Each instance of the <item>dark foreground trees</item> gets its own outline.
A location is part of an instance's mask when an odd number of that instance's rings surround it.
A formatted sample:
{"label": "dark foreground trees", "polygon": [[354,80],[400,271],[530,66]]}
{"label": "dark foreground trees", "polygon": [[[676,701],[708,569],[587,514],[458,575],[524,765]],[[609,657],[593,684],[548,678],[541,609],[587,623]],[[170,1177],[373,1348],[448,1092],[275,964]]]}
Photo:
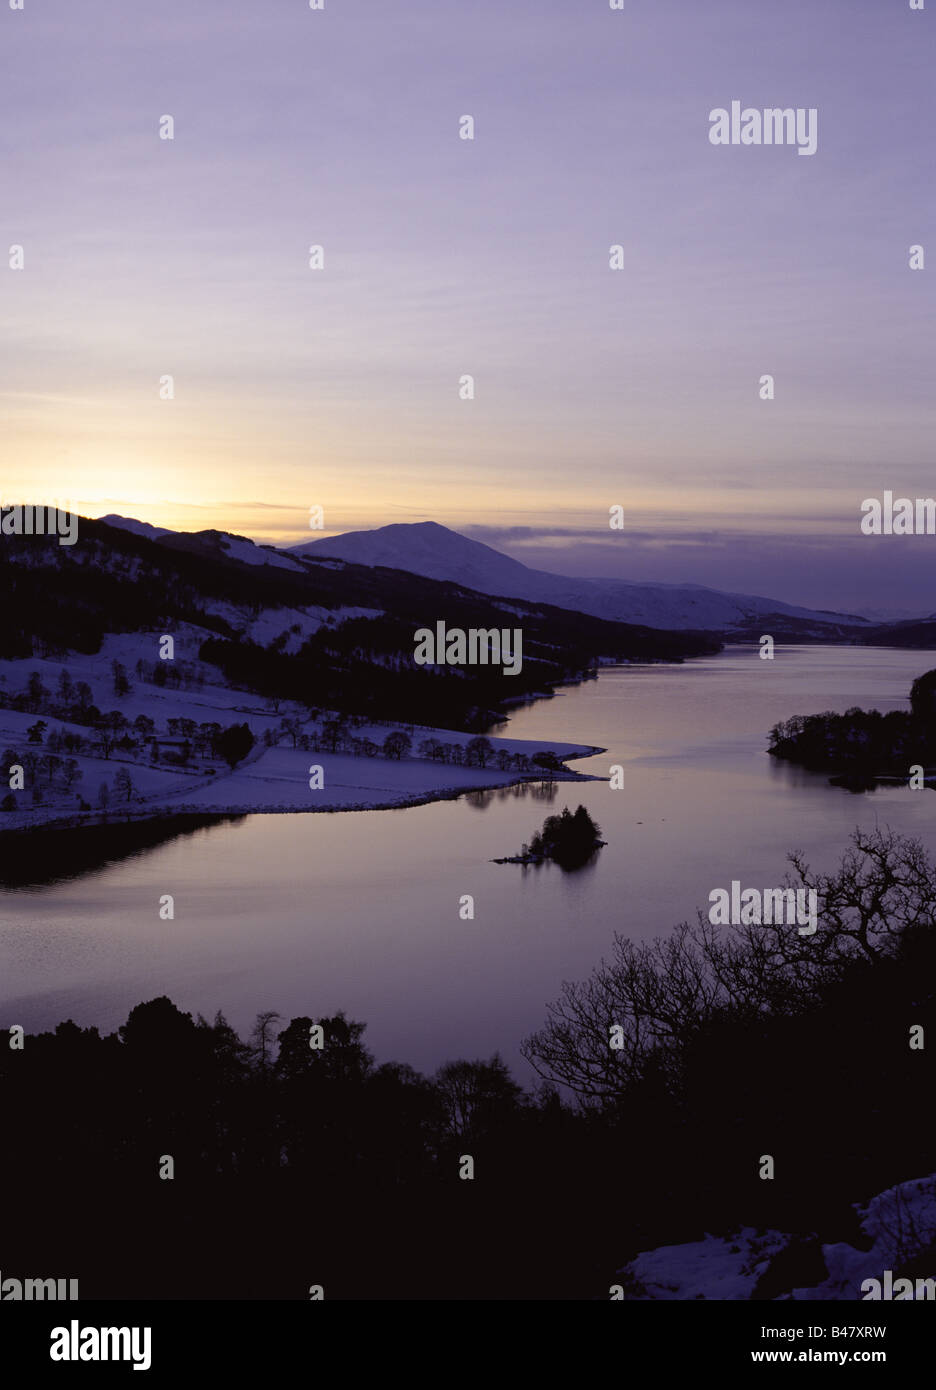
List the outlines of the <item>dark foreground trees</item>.
{"label": "dark foreground trees", "polygon": [[[713,927],[705,916],[652,943],[616,937],[614,955],[582,983],[566,983],[545,1027],[526,1040],[522,1051],[542,1076],[573,1091],[601,1129],[619,1126],[629,1134],[644,1215],[682,1229],[742,1223],[808,1231],[831,1217],[839,1230],[850,1230],[850,1205],[896,1182],[936,1170],[936,1140],[928,1116],[928,1090],[934,1081],[932,1055],[921,1042],[936,1026],[936,872],[922,845],[887,831],[856,832],[841,865],[831,873],[814,873],[801,855],[789,856],[794,872],[787,882],[818,892],[818,929],[809,937],[788,926]],[[763,1153],[774,1156],[778,1180],[761,1182],[756,1164]]]}
{"label": "dark foreground trees", "polygon": [[[920,842],[886,831],[856,831],[839,867],[832,873],[815,873],[800,852],[788,856],[794,871],[785,884],[817,893],[818,926],[814,935],[801,935],[793,925],[713,926],[701,911],[694,926],[684,922],[668,937],[645,942],[616,935],[613,961],[601,963],[584,983],[565,983],[560,1000],[549,1007],[550,1022],[525,1042],[522,1050],[542,1076],[569,1088],[588,1105],[614,1104],[651,1072],[677,1089],[701,1033],[711,1024],[749,1026],[777,1017],[792,1019],[814,1010],[862,969],[900,959],[936,939],[936,871]],[[610,1026],[616,1025],[616,1047],[609,1047]]]}
{"label": "dark foreground trees", "polygon": [[[4,1270],[64,1269],[80,1281],[81,1297],[307,1298],[310,1284],[323,1284],[328,1298],[586,1296],[599,1243],[597,1221],[577,1237],[592,1253],[569,1260],[568,1241],[557,1249],[540,1205],[568,1173],[567,1126],[582,1125],[561,1109],[523,1093],[500,1058],[451,1061],[430,1078],[399,1062],[378,1064],[363,1042],[364,1024],[339,1014],[293,1018],[285,1027],[272,1010],[262,1012],[247,1042],[221,1016],[193,1018],[164,996],[136,1006],[115,1035],[62,1022],[53,1033],[26,1036],[22,1050],[0,1049],[5,1133],[22,1135],[22,1143],[0,1149],[0,1181],[21,1181],[20,1199],[4,1218]],[[473,1161],[474,1178],[460,1178],[466,1154]],[[515,1245],[498,1250],[508,1228]],[[160,1177],[170,1156],[174,1175]]]}
{"label": "dark foreground trees", "polygon": [[229,726],[218,733],[215,742],[215,750],[232,768],[246,757],[253,747],[255,740],[248,724],[243,723]]}

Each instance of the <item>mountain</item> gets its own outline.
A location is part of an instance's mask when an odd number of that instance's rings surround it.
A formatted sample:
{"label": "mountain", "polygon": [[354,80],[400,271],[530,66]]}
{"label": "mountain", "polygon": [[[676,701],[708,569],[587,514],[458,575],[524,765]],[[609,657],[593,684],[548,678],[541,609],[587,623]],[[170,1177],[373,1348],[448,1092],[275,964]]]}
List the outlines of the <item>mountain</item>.
{"label": "mountain", "polygon": [[102,522],[120,529],[128,531],[133,534],[151,539],[157,539],[161,536],[172,534],[167,528],[162,528],[131,518],[125,517],[119,514],[108,514],[100,518]]}
{"label": "mountain", "polygon": [[781,632],[805,636],[832,636],[872,626],[864,617],[801,608],[770,598],[719,591],[696,585],[639,584],[615,579],[578,579],[535,570],[483,544],[433,522],[393,524],[370,531],[352,532],[295,546],[289,553],[307,558],[334,557],[360,565],[398,569],[497,596],[518,598],[574,610],[611,621],[639,624],[662,629],[695,629],[749,635],[770,617],[773,636]]}
{"label": "mountain", "polygon": [[[718,651],[721,643],[712,633],[664,631],[610,621],[542,603],[508,600],[402,570],[359,565],[340,559],[294,555],[218,530],[148,534],[149,528],[77,517],[80,544],[60,547],[56,534],[4,534],[0,546],[0,602],[7,617],[3,652],[12,676],[20,664],[43,660],[64,665],[72,653],[96,657],[118,638],[121,651],[151,661],[160,634],[174,634],[188,662],[230,689],[356,716],[480,732],[501,721],[516,701],[551,693],[559,685],[591,676],[604,661],[677,661]],[[450,629],[522,629],[522,660],[516,662],[415,662],[416,632],[442,622]],[[0,708],[4,707],[4,672],[0,670]]]}

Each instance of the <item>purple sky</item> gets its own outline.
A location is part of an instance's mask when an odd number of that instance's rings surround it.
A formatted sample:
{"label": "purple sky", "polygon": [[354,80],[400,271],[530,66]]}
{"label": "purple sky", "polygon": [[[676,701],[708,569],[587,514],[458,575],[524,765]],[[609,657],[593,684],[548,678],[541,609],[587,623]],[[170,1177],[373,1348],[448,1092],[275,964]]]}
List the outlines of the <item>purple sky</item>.
{"label": "purple sky", "polygon": [[[185,530],[214,525],[283,544],[308,538],[308,507],[324,505],[327,532],[432,518],[554,571],[703,583],[821,606],[936,610],[931,538],[861,538],[859,503],[870,495],[934,496],[933,262],[922,272],[907,268],[911,244],[933,256],[934,5],[915,13],[904,0],[631,0],[617,13],[603,0],[328,0],[322,13],[297,0],[27,1],[23,13],[0,8],[1,246],[24,245],[25,270],[3,270],[2,499],[66,500],[91,515],[117,510]],[[819,149],[711,146],[708,112],[735,99],[750,107],[817,107]],[[608,506],[622,504],[629,522],[621,534],[608,531]],[[309,244],[325,245],[325,270],[308,269]],[[473,374],[477,398],[459,401],[458,378]],[[776,400],[758,399],[761,374],[775,376]],[[462,114],[476,119],[474,142],[457,138]],[[175,117],[175,140],[157,138],[161,115]],[[609,270],[608,250],[623,244],[625,269]],[[162,375],[174,376],[175,400],[158,399]]]}

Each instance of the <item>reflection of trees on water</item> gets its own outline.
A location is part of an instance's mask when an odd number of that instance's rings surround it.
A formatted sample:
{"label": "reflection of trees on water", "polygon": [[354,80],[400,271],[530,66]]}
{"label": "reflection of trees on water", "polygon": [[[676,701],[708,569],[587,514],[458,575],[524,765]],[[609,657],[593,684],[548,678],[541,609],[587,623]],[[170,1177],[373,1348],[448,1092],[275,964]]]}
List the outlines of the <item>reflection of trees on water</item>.
{"label": "reflection of trees on water", "polygon": [[[39,828],[6,832],[4,854],[0,856],[0,888],[39,887],[101,871],[111,865],[153,850],[175,839],[201,832],[208,833],[222,825],[235,826],[247,823],[248,814],[176,814],[123,821],[113,817],[90,824]],[[484,810],[496,799],[500,801],[511,799],[551,803],[555,800],[560,783],[547,778],[543,781],[517,783],[501,788],[484,788],[465,794],[463,799],[476,809]]]}
{"label": "reflection of trees on water", "polygon": [[[568,870],[564,870],[549,859],[533,860],[518,864],[521,879],[525,879],[528,875],[543,872],[553,872],[558,870],[564,877],[568,876]],[[578,880],[587,879],[596,869],[599,858],[599,852],[597,848],[584,863],[576,865],[573,871],[574,877]]]}
{"label": "reflection of trees on water", "polygon": [[9,888],[43,886],[97,872],[115,863],[150,851],[177,838],[198,833],[210,833],[216,826],[242,824],[248,818],[244,815],[181,815],[123,821],[109,820],[89,825],[77,825],[9,832],[0,866],[0,885]]}
{"label": "reflection of trees on water", "polygon": [[475,809],[485,810],[495,801],[531,799],[549,804],[555,801],[560,783],[553,780],[545,780],[541,782],[522,782],[499,788],[485,788],[466,793],[463,799]]}

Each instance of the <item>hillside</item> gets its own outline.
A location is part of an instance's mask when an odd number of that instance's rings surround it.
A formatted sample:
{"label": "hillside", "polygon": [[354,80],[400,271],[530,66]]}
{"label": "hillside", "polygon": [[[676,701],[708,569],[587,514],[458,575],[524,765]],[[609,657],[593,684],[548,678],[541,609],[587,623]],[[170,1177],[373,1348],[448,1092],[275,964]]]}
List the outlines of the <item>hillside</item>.
{"label": "hillside", "polygon": [[[172,633],[179,623],[203,631],[206,646],[200,655],[223,671],[227,682],[265,696],[277,695],[351,713],[410,719],[457,728],[483,728],[501,716],[507,701],[546,691],[595,667],[599,660],[679,660],[719,649],[717,640],[704,634],[661,632],[576,614],[540,603],[506,604],[459,585],[327,558],[299,559],[224,532],[170,533],[152,537],[99,521],[81,519],[79,544],[61,548],[51,536],[9,536],[0,548],[0,591],[8,618],[5,652],[12,658],[98,651],[107,633]],[[523,628],[523,666],[517,675],[506,675],[500,666],[419,666],[413,663],[415,631],[441,621],[451,628]]]}
{"label": "hillside", "polygon": [[[518,701],[550,696],[558,685],[593,675],[599,662],[679,660],[719,649],[710,635],[666,633],[608,622],[544,605],[501,602],[459,586],[336,560],[301,560],[219,531],[154,534],[82,519],[79,544],[60,548],[54,536],[9,536],[0,547],[0,598],[9,617],[0,671],[0,753],[10,788],[0,807],[6,832],[69,819],[91,822],[103,816],[305,811],[405,805],[535,778],[573,778],[562,760],[596,751],[586,744],[525,745],[522,741],[484,738]],[[439,622],[453,628],[522,631],[522,663],[502,664],[416,664],[414,634]]]}
{"label": "hillside", "polygon": [[531,569],[498,551],[433,522],[397,524],[304,543],[288,553],[305,558],[331,556],[362,565],[391,567],[470,587],[481,592],[549,604],[617,622],[639,623],[661,629],[715,631],[734,636],[758,637],[769,619],[773,636],[784,634],[833,640],[871,626],[863,617],[800,608],[771,598],[723,592],[696,585],[636,584],[613,579],[578,579]]}

